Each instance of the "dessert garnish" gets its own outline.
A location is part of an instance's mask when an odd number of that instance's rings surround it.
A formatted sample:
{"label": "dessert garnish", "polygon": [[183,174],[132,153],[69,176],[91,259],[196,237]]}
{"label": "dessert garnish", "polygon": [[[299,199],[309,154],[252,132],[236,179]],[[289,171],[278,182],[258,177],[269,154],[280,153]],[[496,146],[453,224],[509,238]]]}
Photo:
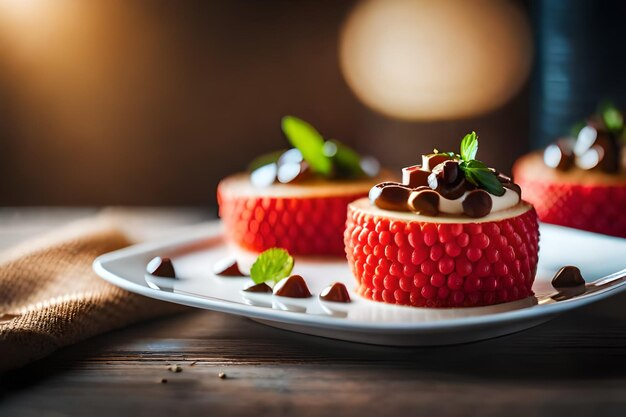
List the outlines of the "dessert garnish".
{"label": "dessert garnish", "polygon": [[289,150],[277,151],[256,158],[249,167],[251,181],[254,185],[262,187],[277,183],[289,183],[298,182],[311,178],[318,178],[344,180],[373,177],[377,175],[380,169],[378,162],[373,158],[360,156],[357,152],[346,145],[336,140],[325,140],[321,134],[311,125],[303,120],[293,116],[285,116],[282,120],[282,131],[293,147]]}
{"label": "dessert garnish", "polygon": [[273,291],[271,287],[264,282],[257,284],[252,284],[244,288],[244,291],[248,292],[257,293],[272,293]]}
{"label": "dessert garnish", "polygon": [[556,273],[551,282],[552,285],[555,289],[560,290],[571,288],[579,287],[583,287],[587,284],[582,276],[581,272],[578,267],[572,266],[564,266]]}
{"label": "dessert garnish", "polygon": [[544,163],[549,167],[562,171],[567,171],[575,167],[584,170],[597,170],[609,173],[615,173],[623,169],[621,158],[622,149],[626,144],[626,129],[624,129],[624,117],[622,112],[611,103],[607,102],[601,105],[596,113],[583,123],[576,125],[570,137],[561,138],[546,147],[543,154]]}
{"label": "dessert garnish", "polygon": [[435,216],[442,214],[464,214],[469,217],[477,218],[486,216],[493,210],[501,210],[516,205],[521,199],[521,188],[513,183],[511,178],[498,172],[475,158],[478,150],[478,135],[472,131],[461,140],[460,153],[434,151],[434,153],[422,156],[422,164],[403,168],[402,173],[402,183],[386,182],[378,184],[371,189],[369,196],[371,202],[381,209],[397,211],[412,211],[422,215]]}
{"label": "dessert garnish", "polygon": [[350,296],[344,284],[337,282],[327,287],[320,293],[319,298],[323,300],[323,301],[344,303],[348,303],[351,301]]}
{"label": "dessert garnish", "polygon": [[311,297],[311,293],[305,281],[302,276],[298,275],[292,275],[287,278],[283,279],[276,284],[274,288],[274,295],[283,297],[296,298],[306,298]]}
{"label": "dessert garnish", "polygon": [[275,284],[284,278],[290,275],[294,265],[294,261],[293,259],[286,250],[279,248],[271,248],[261,253],[252,266],[250,270],[250,276],[255,284],[268,283]]}
{"label": "dessert garnish", "polygon": [[246,276],[240,270],[236,259],[232,258],[225,258],[215,263],[213,269],[214,274],[219,276],[240,277]]}
{"label": "dessert garnish", "polygon": [[155,276],[171,278],[176,278],[175,270],[171,261],[170,258],[164,257],[155,257],[148,263],[146,269],[148,273]]}

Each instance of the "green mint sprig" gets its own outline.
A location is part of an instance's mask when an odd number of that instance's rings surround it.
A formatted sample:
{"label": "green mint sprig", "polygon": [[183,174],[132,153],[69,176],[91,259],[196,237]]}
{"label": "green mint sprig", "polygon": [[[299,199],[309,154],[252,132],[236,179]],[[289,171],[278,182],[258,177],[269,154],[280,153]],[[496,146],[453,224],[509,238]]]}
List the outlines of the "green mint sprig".
{"label": "green mint sprig", "polygon": [[294,116],[285,116],[282,120],[282,128],[283,132],[291,144],[300,151],[304,159],[309,165],[314,172],[324,177],[338,176],[348,178],[355,178],[363,176],[365,174],[361,166],[361,156],[355,151],[341,142],[334,140],[324,140],[323,136],[309,123],[301,119]]}
{"label": "green mint sprig", "polygon": [[330,177],[332,173],[333,168],[331,159],[324,155],[323,149],[325,141],[320,133],[311,125],[303,120],[293,116],[285,116],[282,120],[282,129],[285,135],[291,144],[301,152],[304,159],[311,167],[312,171],[325,177]]}
{"label": "green mint sprig", "polygon": [[278,248],[271,248],[261,253],[252,266],[250,270],[250,275],[252,280],[256,284],[267,282],[275,283],[290,275],[293,269],[294,264],[294,260],[285,249]]}
{"label": "green mint sprig", "polygon": [[600,115],[606,127],[612,134],[616,135],[620,135],[624,127],[624,116],[618,108],[612,103],[607,101],[601,104],[599,110]]}
{"label": "green mint sprig", "polygon": [[476,186],[484,189],[491,194],[498,196],[502,196],[505,192],[504,187],[495,174],[489,167],[482,162],[475,159],[478,149],[478,135],[474,132],[465,135],[461,142],[459,158],[460,157],[459,167],[464,173],[466,180]]}

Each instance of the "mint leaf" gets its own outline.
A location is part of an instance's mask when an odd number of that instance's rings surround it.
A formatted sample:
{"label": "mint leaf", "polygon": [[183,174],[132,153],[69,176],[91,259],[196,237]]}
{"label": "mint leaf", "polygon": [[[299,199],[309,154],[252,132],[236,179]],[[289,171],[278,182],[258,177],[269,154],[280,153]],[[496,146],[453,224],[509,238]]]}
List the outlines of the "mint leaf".
{"label": "mint leaf", "polygon": [[250,270],[250,275],[255,284],[259,284],[265,282],[271,282],[275,283],[288,276],[292,271],[294,264],[294,260],[293,259],[286,250],[279,248],[271,248],[261,253],[252,266]]}
{"label": "mint leaf", "polygon": [[467,161],[474,160],[477,153],[478,147],[478,138],[476,133],[473,131],[470,133],[465,135],[461,142],[460,151],[460,155],[463,160]]}
{"label": "mint leaf", "polygon": [[327,177],[332,174],[333,168],[331,159],[323,153],[324,140],[320,133],[311,125],[303,120],[293,116],[286,116],[282,118],[282,130],[291,144],[301,152],[304,159],[310,166],[314,172]]}
{"label": "mint leaf", "polygon": [[485,164],[480,161],[474,160],[469,161],[465,161],[459,165],[461,169],[465,174],[466,179],[471,183],[476,186],[484,189],[491,194],[498,196],[501,196],[506,192],[502,184],[498,179],[494,172],[489,169]]}
{"label": "mint leaf", "polygon": [[337,169],[337,175],[346,178],[354,178],[366,175],[361,166],[361,157],[357,152],[344,144],[336,140],[330,140],[325,142],[323,149],[324,154],[331,159]]}
{"label": "mint leaf", "polygon": [[605,102],[601,107],[600,111],[602,119],[606,127],[611,133],[618,134],[621,132],[624,126],[624,119],[622,114],[611,102]]}

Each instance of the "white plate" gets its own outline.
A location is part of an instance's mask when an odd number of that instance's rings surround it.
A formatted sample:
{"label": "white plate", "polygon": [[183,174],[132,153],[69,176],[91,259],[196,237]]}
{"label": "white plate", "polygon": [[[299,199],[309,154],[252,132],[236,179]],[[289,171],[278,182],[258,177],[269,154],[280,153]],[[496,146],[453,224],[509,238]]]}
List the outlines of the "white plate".
{"label": "white plate", "polygon": [[[241,291],[246,284],[252,281],[248,278],[217,277],[212,272],[213,264],[229,255],[230,251],[222,239],[219,221],[189,228],[179,236],[158,242],[137,245],[100,256],[94,263],[94,270],[107,281],[129,291],[153,298],[191,306],[245,316],[272,326],[303,333],[356,342],[390,345],[440,345],[474,341],[512,333],[538,325],[564,312],[610,296],[626,288],[626,282],[570,300],[538,305],[534,297],[519,301],[486,307],[447,309],[431,309],[397,306],[366,300],[351,291],[352,302],[348,304],[322,302],[316,295],[332,281],[344,282],[350,290],[355,285],[346,260],[296,258],[294,271],[305,278],[314,296],[308,299],[294,299],[264,294],[252,294]],[[626,240],[556,226],[541,224],[539,271],[533,288],[538,298],[554,292],[550,284],[551,278],[560,267],[569,264],[579,266],[588,282],[607,276],[623,269],[626,264]],[[155,256],[170,256],[180,279],[151,277],[145,273],[146,264]]]}

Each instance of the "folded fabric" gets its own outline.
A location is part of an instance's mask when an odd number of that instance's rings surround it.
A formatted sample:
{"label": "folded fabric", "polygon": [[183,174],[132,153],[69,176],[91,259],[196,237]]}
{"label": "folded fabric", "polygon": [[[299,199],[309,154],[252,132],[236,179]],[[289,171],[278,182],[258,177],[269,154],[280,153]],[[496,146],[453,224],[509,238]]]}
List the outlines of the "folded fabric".
{"label": "folded fabric", "polygon": [[100,279],[92,270],[92,263],[98,255],[121,248],[130,244],[125,235],[113,226],[98,220],[79,222],[37,240],[24,243],[0,255],[0,371],[16,368],[43,357],[64,346],[72,344],[101,333],[143,320],[180,311],[183,307],[150,299],[124,291]]}

